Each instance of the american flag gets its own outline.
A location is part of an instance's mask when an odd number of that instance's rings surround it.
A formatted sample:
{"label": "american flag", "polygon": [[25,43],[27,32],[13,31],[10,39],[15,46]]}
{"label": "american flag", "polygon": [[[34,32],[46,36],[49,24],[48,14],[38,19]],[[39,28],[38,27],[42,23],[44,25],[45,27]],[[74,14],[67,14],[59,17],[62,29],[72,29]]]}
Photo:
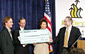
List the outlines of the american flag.
{"label": "american flag", "polygon": [[[44,19],[46,19],[48,23],[48,27],[47,28],[51,34],[52,37],[52,27],[51,18],[51,14],[50,9],[49,0],[45,0],[45,10],[44,15]],[[49,52],[52,52],[53,50],[52,44],[50,45],[49,46]]]}

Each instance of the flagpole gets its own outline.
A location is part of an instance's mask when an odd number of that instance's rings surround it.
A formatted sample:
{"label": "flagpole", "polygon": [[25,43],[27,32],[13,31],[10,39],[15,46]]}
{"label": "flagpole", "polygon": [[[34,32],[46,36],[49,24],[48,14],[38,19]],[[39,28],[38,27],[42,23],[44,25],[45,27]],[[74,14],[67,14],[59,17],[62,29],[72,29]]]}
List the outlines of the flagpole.
{"label": "flagpole", "polygon": [[46,0],[45,0],[45,4],[46,4]]}

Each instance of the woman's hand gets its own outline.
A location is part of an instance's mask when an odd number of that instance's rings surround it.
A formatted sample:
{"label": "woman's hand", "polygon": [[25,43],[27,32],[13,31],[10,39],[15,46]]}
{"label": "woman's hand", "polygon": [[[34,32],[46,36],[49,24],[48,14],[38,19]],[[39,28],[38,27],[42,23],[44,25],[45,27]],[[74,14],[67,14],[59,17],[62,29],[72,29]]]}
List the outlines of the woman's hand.
{"label": "woman's hand", "polygon": [[50,35],[49,38],[50,42],[53,42],[52,37]]}
{"label": "woman's hand", "polygon": [[35,41],[33,44],[34,45],[36,45]]}
{"label": "woman's hand", "polygon": [[37,43],[34,42],[33,44],[35,47]]}

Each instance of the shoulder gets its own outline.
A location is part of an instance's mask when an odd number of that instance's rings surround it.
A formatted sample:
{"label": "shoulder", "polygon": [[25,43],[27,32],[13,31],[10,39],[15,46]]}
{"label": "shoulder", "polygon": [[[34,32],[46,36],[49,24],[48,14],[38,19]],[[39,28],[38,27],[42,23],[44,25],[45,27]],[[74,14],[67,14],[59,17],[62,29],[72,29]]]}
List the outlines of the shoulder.
{"label": "shoulder", "polygon": [[62,28],[59,29],[62,30],[66,29],[66,27],[62,27]]}
{"label": "shoulder", "polygon": [[59,32],[64,32],[66,28],[67,27],[63,27],[59,29]]}
{"label": "shoulder", "polygon": [[0,33],[1,34],[2,33],[6,33],[7,31],[7,29],[5,28],[3,28]]}
{"label": "shoulder", "polygon": [[6,28],[3,28],[0,33],[0,38],[6,36],[7,36],[8,32]]}
{"label": "shoulder", "polygon": [[74,30],[78,30],[80,29],[74,26],[72,26],[72,29]]}
{"label": "shoulder", "polygon": [[14,32],[17,31],[21,30],[20,29],[19,27],[15,29]]}

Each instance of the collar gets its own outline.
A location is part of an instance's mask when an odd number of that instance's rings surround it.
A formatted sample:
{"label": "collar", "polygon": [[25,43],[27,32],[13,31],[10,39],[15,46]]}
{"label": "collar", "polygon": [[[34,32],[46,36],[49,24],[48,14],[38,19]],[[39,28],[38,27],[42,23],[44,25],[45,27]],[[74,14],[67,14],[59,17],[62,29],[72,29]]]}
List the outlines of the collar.
{"label": "collar", "polygon": [[[72,27],[72,24],[68,29],[70,31]],[[67,30],[67,28],[65,29]]]}
{"label": "collar", "polygon": [[70,30],[72,28],[72,24],[69,28]]}
{"label": "collar", "polygon": [[11,29],[10,28],[6,26],[7,29],[10,33],[11,31]]}
{"label": "collar", "polygon": [[[72,25],[70,25],[68,29],[72,27]],[[68,28],[66,27],[65,25],[66,29]]]}
{"label": "collar", "polygon": [[24,28],[20,27],[21,30],[24,30]]}

